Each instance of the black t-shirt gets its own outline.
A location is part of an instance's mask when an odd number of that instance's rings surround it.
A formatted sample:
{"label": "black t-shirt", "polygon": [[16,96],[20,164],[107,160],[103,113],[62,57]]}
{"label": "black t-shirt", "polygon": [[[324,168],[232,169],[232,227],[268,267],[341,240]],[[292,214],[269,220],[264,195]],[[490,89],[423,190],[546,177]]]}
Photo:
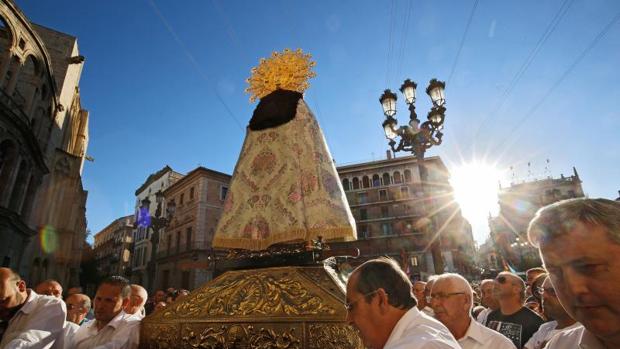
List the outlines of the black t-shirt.
{"label": "black t-shirt", "polygon": [[544,323],[543,319],[533,311],[523,306],[520,310],[513,314],[509,315],[503,315],[499,309],[491,312],[487,318],[486,326],[502,334],[512,341],[517,348],[522,348],[532,336],[539,329],[540,325]]}

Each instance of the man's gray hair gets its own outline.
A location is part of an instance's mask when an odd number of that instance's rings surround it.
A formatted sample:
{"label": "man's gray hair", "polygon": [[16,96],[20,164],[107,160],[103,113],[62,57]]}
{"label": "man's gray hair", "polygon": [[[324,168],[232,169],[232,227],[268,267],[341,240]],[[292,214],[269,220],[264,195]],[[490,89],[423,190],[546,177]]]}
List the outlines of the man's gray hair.
{"label": "man's gray hair", "polygon": [[599,226],[606,229],[609,237],[616,243],[620,244],[620,202],[601,198],[597,199],[581,198],[560,201],[544,207],[539,210],[534,218],[529,224],[528,233],[529,240],[533,246],[538,247],[556,237],[566,234],[574,229],[576,224],[580,222],[588,225]]}
{"label": "man's gray hair", "polygon": [[433,287],[438,282],[446,280],[449,281],[455,281],[461,284],[464,289],[464,293],[465,292],[470,301],[470,305],[469,310],[471,312],[473,305],[473,290],[469,282],[462,276],[458,274],[454,273],[443,273],[445,274],[438,275],[434,278],[434,282]]}

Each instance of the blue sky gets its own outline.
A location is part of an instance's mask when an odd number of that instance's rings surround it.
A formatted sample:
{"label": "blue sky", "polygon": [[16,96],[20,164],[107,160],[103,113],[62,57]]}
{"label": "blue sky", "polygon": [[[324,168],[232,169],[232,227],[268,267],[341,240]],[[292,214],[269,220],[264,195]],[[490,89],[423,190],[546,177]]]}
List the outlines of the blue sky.
{"label": "blue sky", "polygon": [[[75,36],[86,61],[80,87],[83,106],[90,111],[90,141],[88,153],[96,162],[87,162],[82,176],[88,193],[87,216],[90,230],[95,233],[119,216],[133,213],[135,189],[153,172],[167,164],[184,174],[199,165],[231,174],[254,106],[243,91],[250,69],[276,49],[299,48],[314,55],[317,75],[305,97],[319,120],[334,158],[340,164],[383,158],[387,145],[381,126],[383,116],[378,98],[385,87],[396,91],[406,77],[418,82],[417,114],[424,117],[431,104],[423,91],[431,77],[446,80],[447,112],[444,143],[426,154],[441,156],[451,168],[477,158],[504,168],[514,166],[517,177],[526,177],[528,161],[534,174],[542,176],[548,158],[552,175],[570,174],[574,165],[580,173],[586,193],[592,197],[616,198],[620,187],[620,120],[618,108],[620,68],[620,21],[616,21],[599,40],[593,41],[620,12],[620,2],[612,0],[557,0],[497,1],[486,0],[388,1],[234,1],[212,0],[190,1],[137,0],[129,1],[16,1],[31,21]],[[557,24],[532,58],[531,53],[559,12]],[[474,223],[475,237],[480,241],[489,233],[483,220]],[[474,3],[476,7],[458,59],[457,55]],[[531,63],[514,86],[510,84],[530,56]],[[398,119],[406,120],[405,106],[400,97]]]}

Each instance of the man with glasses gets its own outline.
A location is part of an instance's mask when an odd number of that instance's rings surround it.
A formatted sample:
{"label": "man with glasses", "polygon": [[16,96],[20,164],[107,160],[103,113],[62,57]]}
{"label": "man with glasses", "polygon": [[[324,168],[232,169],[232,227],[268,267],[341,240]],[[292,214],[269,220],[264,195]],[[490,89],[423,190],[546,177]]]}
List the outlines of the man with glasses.
{"label": "man with glasses", "polygon": [[440,275],[435,281],[431,293],[431,305],[434,311],[436,318],[445,325],[456,339],[462,348],[467,349],[516,349],[514,345],[510,340],[499,333],[485,327],[473,319],[471,315],[471,310],[473,306],[473,291],[469,283],[461,276],[457,274],[448,273]]}
{"label": "man with glasses", "polygon": [[357,329],[366,347],[376,349],[402,349],[409,348],[432,349],[453,349],[460,348],[458,344],[447,328],[436,320],[420,312],[416,306],[416,301],[411,292],[412,285],[407,276],[396,262],[388,258],[380,258],[365,262],[354,270],[348,279],[346,296],[347,322]]}
{"label": "man with glasses", "polygon": [[522,348],[543,323],[543,319],[533,311],[524,306],[525,296],[525,284],[523,280],[516,275],[509,272],[500,272],[495,280],[495,286],[494,290],[499,303],[499,309],[490,313],[487,318],[487,322],[486,326],[499,332],[511,340],[517,348]]}
{"label": "man with glasses", "polygon": [[73,336],[77,331],[82,323],[84,323],[87,315],[91,308],[91,300],[87,295],[76,293],[69,295],[65,300],[67,311],[66,321],[64,327],[64,342],[66,347],[69,347],[72,340]]}
{"label": "man with glasses", "polygon": [[530,224],[528,231],[530,242],[538,248],[559,301],[569,315],[584,326],[559,333],[548,343],[547,348],[554,349],[586,348],[591,349],[608,348],[620,349],[620,257],[620,202],[604,199],[579,198],[561,201],[540,209]]}
{"label": "man with glasses", "polygon": [[538,293],[542,300],[543,311],[546,317],[554,320],[544,323],[526,344],[524,348],[529,349],[542,349],[553,336],[560,332],[582,326],[568,315],[558,300],[553,287],[550,281],[549,277],[545,277],[541,287],[532,291]]}

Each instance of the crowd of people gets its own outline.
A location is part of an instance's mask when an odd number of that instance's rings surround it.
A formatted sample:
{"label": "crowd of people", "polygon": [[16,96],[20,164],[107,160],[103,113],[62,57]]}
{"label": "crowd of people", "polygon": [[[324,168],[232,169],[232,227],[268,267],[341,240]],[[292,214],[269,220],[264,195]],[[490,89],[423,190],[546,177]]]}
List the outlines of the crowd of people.
{"label": "crowd of people", "polygon": [[[511,272],[500,272],[495,278],[473,283],[454,273],[436,275],[427,280],[412,283],[396,262],[388,258],[373,259],[362,264],[350,274],[346,288],[347,323],[354,327],[367,347],[383,349],[425,348],[562,349],[620,349],[620,259],[614,257],[620,255],[620,202],[601,199],[571,199],[548,206],[540,210],[530,224],[528,232],[530,242],[539,249],[545,267],[529,269],[524,279]],[[151,299],[144,288],[119,276],[108,277],[100,283],[92,300],[78,288],[69,288],[63,301],[63,287],[56,280],[47,280],[30,289],[16,272],[8,268],[0,268],[0,348],[138,348],[140,323],[145,315],[164,308],[172,302],[188,295],[189,290],[157,290]]]}
{"label": "crowd of people", "polygon": [[165,291],[159,290],[150,299],[145,288],[137,284],[130,284],[128,280],[119,276],[112,276],[105,279],[100,283],[93,299],[83,293],[80,287],[69,288],[63,301],[63,287],[58,281],[49,279],[37,285],[33,289],[27,288],[26,282],[14,271],[8,268],[0,268],[0,349],[19,348],[87,349],[94,348],[137,348],[139,343],[139,325],[144,316],[152,312],[165,307],[176,300],[188,295],[189,291],[170,288]]}
{"label": "crowd of people", "polygon": [[386,257],[367,261],[353,271],[348,280],[346,295],[347,322],[359,331],[360,336],[367,347],[388,349],[421,348],[462,348],[593,349],[620,349],[620,258],[620,202],[603,199],[580,198],[563,201],[541,208],[530,223],[528,233],[530,242],[539,249],[544,267],[527,270],[525,279],[512,272],[502,271],[493,279],[482,280],[479,284],[472,284],[458,274],[448,273],[431,277],[427,282],[418,281],[412,284],[396,262]]}

